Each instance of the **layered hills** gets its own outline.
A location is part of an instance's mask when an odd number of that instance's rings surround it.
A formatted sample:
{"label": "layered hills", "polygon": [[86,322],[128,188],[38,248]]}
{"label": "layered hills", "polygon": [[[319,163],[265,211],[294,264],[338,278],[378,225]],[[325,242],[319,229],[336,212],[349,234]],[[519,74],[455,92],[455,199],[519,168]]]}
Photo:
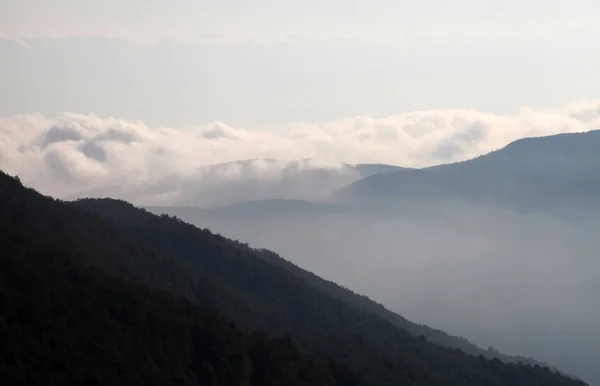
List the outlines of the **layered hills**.
{"label": "layered hills", "polygon": [[[598,246],[594,241],[600,212],[600,130],[590,132],[521,139],[491,153],[467,161],[418,169],[380,170],[339,188],[321,200],[298,199],[273,192],[259,200],[248,200],[210,208],[171,205],[147,207],[152,213],[176,215],[186,221],[262,248],[271,248],[300,267],[366,294],[393,310],[414,320],[463,336],[483,347],[503,345],[501,352],[525,354],[600,383],[600,375],[592,358],[597,355],[600,342],[591,327],[600,320],[600,314],[592,306],[600,267],[595,257]],[[415,331],[438,343],[467,350],[461,338],[436,340],[433,334]],[[489,355],[490,350],[477,348],[472,352]],[[510,358],[497,353],[502,360]]]}
{"label": "layered hills", "polygon": [[0,221],[3,270],[3,335],[4,343],[2,374],[23,384],[136,384],[212,384],[240,385],[255,384],[362,384],[385,385],[407,384],[430,385],[557,385],[584,384],[546,368],[470,355],[461,350],[432,343],[424,336],[416,337],[396,323],[360,303],[360,299],[296,269],[266,250],[257,250],[168,216],[157,216],[119,200],[79,200],[71,204],[43,196],[23,186],[17,179],[0,173]]}

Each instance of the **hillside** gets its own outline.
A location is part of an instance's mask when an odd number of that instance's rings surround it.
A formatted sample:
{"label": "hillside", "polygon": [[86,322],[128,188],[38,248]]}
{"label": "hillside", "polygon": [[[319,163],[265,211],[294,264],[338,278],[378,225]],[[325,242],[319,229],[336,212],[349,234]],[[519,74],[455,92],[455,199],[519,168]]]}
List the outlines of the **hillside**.
{"label": "hillside", "polygon": [[178,385],[336,385],[361,384],[360,377],[336,362],[320,362],[301,353],[289,339],[272,339],[260,333],[249,336],[242,333],[231,323],[210,312],[205,311],[165,292],[147,289],[110,277],[94,268],[88,269],[80,258],[76,258],[50,244],[37,242],[34,238],[17,235],[10,229],[0,227],[0,286],[2,297],[0,304],[0,334],[3,344],[0,371],[4,384],[17,385]]}
{"label": "hillside", "polygon": [[458,350],[444,348],[414,337],[373,313],[361,311],[310,285],[302,278],[259,257],[256,251],[173,218],[156,216],[123,202],[110,200],[85,200],[69,204],[46,197],[22,186],[17,180],[3,174],[0,178],[0,227],[34,237],[37,242],[51,244],[83,260],[84,264],[147,286],[164,289],[198,304],[215,309],[224,316],[233,319],[246,331],[265,329],[273,336],[289,336],[303,349],[324,360],[334,358],[363,373],[367,380],[378,385],[407,384],[434,385],[538,385],[557,385],[582,384],[544,368],[512,364],[467,355]]}

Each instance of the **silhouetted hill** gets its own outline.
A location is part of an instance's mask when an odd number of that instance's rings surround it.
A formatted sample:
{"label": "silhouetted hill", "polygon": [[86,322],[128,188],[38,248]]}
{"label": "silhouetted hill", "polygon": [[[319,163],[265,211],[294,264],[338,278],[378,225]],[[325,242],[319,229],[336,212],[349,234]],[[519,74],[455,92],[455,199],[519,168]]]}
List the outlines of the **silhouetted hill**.
{"label": "silhouetted hill", "polygon": [[[200,305],[214,309],[237,322],[246,331],[265,329],[272,336],[290,336],[296,344],[321,360],[335,359],[364,374],[367,380],[379,385],[413,384],[428,385],[559,385],[582,384],[544,368],[513,364],[467,355],[460,350],[444,348],[411,335],[375,314],[357,309],[307,283],[306,279],[260,257],[258,251],[169,217],[159,217],[121,201],[107,200],[84,200],[71,204],[44,197],[32,190],[24,188],[16,179],[0,174],[0,226],[13,232],[35,238],[36,242],[49,244],[81,260],[84,267],[93,267],[135,283],[166,290]],[[81,297],[74,296],[72,301],[77,302]]]}
{"label": "silhouetted hill", "polygon": [[87,267],[83,259],[74,257],[50,244],[16,234],[3,226],[0,230],[0,336],[2,340],[2,356],[0,360],[0,372],[4,385],[183,385],[336,385],[361,384],[360,377],[334,361],[322,362],[309,357],[297,349],[289,339],[273,339],[261,333],[245,335],[232,324],[213,313],[204,311],[184,300],[162,291],[152,290],[108,276],[96,269]]}

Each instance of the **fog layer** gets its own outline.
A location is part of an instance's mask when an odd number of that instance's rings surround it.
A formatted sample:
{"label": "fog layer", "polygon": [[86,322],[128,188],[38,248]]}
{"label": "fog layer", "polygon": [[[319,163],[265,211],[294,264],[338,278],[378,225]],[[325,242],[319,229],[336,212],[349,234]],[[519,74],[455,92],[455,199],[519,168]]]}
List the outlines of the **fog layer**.
{"label": "fog layer", "polygon": [[482,347],[492,346],[504,353],[530,356],[597,383],[600,379],[595,360],[600,356],[600,335],[595,332],[600,322],[600,309],[594,306],[599,286],[600,261],[597,257],[599,226],[590,222],[565,222],[545,214],[527,214],[500,208],[462,204],[431,205],[427,207],[397,216],[342,214],[291,214],[278,211],[257,216],[241,211],[236,213],[221,211],[175,213],[187,220],[258,247],[268,247],[302,267],[366,295],[413,321],[426,324],[466,338]]}

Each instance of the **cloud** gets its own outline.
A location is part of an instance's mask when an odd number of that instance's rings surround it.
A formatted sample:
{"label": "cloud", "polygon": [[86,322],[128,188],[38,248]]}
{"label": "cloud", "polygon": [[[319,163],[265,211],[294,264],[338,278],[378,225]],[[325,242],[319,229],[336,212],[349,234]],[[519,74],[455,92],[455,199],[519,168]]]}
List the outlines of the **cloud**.
{"label": "cloud", "polygon": [[[0,168],[12,174],[18,174],[24,182],[48,194],[63,197],[82,191],[128,185],[142,190],[153,191],[168,202],[175,195],[185,195],[190,179],[197,185],[217,177],[232,180],[243,178],[281,179],[285,171],[289,180],[296,173],[287,161],[311,158],[313,163],[296,163],[294,167],[315,170],[339,170],[341,163],[388,163],[402,166],[419,167],[467,159],[499,148],[518,138],[569,132],[581,132],[600,128],[600,100],[589,100],[569,104],[556,109],[536,110],[525,108],[515,115],[498,115],[472,110],[428,110],[409,112],[381,118],[358,116],[318,124],[294,123],[261,130],[232,127],[220,121],[191,128],[150,127],[140,121],[67,113],[53,119],[39,114],[29,114],[0,118]],[[278,160],[244,165],[238,164],[206,169],[206,165],[256,158]]]}
{"label": "cloud", "polygon": [[17,44],[23,48],[28,49],[30,48],[30,45],[28,41],[20,38],[16,37],[9,36],[2,33],[0,33],[0,40],[5,40],[13,42]]}

